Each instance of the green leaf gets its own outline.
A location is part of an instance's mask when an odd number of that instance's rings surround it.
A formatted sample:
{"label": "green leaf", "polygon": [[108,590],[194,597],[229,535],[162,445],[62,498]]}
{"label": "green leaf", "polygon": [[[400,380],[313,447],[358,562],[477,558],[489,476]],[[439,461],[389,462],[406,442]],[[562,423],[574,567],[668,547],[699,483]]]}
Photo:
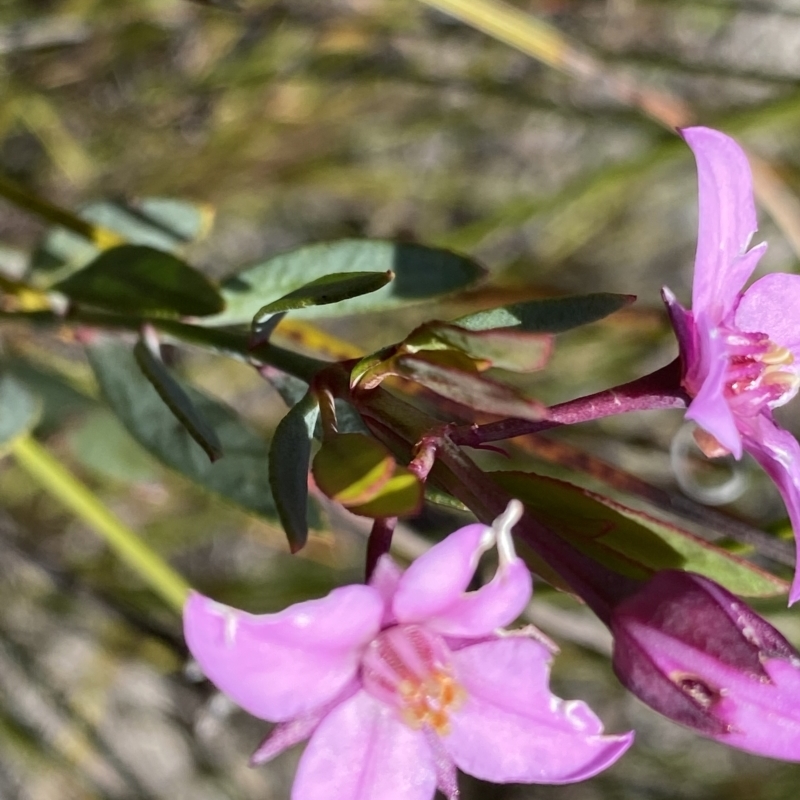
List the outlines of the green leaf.
{"label": "green leaf", "polygon": [[305,398],[292,407],[277,426],[270,449],[269,458],[270,483],[278,514],[284,528],[292,552],[297,552],[305,545],[308,534],[307,508],[308,504],[308,479],[311,443],[319,414],[319,409],[315,396],[309,392]]}
{"label": "green leaf", "polygon": [[371,437],[356,433],[335,435],[325,440],[314,459],[312,469],[315,481],[322,492],[332,499],[346,506],[364,504],[375,498],[393,475],[396,463],[394,458],[387,448]]}
{"label": "green leaf", "polygon": [[134,346],[134,355],[142,372],[150,382],[166,405],[190,435],[204,450],[213,463],[223,456],[222,446],[215,431],[192,402],[184,389],[171,374],[161,360],[153,354],[145,342],[141,340]]}
{"label": "green leaf", "polygon": [[[214,217],[209,207],[171,198],[148,198],[129,204],[116,201],[103,201],[91,204],[80,211],[78,217],[115,232],[130,244],[145,245],[164,251],[171,252],[190,242],[203,236]],[[66,229],[57,227],[49,230],[33,254],[29,277],[38,285],[49,285],[80,269],[100,254],[100,250],[81,236]]]}
{"label": "green leaf", "polygon": [[257,327],[270,318],[273,314],[312,306],[332,304],[373,292],[387,285],[395,277],[391,271],[384,272],[368,272],[336,273],[325,275],[262,307],[255,316],[253,323],[254,333],[257,333]]}
{"label": "green leaf", "polygon": [[374,499],[365,504],[348,506],[352,513],[372,518],[380,518],[413,515],[419,513],[422,503],[425,489],[416,476],[405,467],[395,464],[393,474],[380,490]]}
{"label": "green leaf", "polygon": [[456,351],[441,352],[429,351],[413,355],[398,357],[392,360],[396,374],[416,382],[451,401],[475,410],[496,415],[538,421],[545,418],[546,408],[541,403],[523,396],[511,387],[492,380],[478,374],[472,361]]}
{"label": "green leaf", "polygon": [[538,300],[485,310],[462,317],[454,321],[455,325],[473,331],[483,331],[506,328],[511,328],[530,333],[558,333],[597,321],[635,301],[635,296],[606,293],[596,293]]}
{"label": "green leaf", "polygon": [[27,433],[33,429],[39,420],[42,410],[42,404],[40,399],[29,391],[23,383],[9,374],[5,374],[0,377],[0,451],[13,442],[14,439]]}
{"label": "green leaf", "polygon": [[145,246],[123,245],[105,251],[83,269],[52,287],[76,302],[101,307],[119,313],[152,314],[174,314],[184,316],[204,316],[217,313],[224,307],[224,301],[215,286],[202,274],[171,254]]}
{"label": "green leaf", "polygon": [[[308,390],[308,383],[300,379],[277,370],[262,371],[262,376],[272,385],[289,408],[302,400]],[[337,427],[341,433],[359,433],[368,434],[368,430],[354,407],[342,399],[336,397],[335,404]],[[321,440],[322,436],[321,427],[318,422],[314,434],[315,438]]]}
{"label": "green leaf", "polygon": [[525,503],[540,522],[570,541],[582,552],[620,574],[644,581],[660,569],[680,569],[697,572],[718,582],[734,593],[746,596],[772,596],[786,592],[785,582],[732,554],[675,526],[661,521],[589,491],[559,480],[522,472],[492,472],[492,479]]}
{"label": "green leaf", "polygon": [[685,558],[683,569],[699,573],[716,581],[735,594],[751,597],[766,597],[786,594],[789,586],[785,581],[758,567],[737,555],[735,551],[725,547],[719,547],[675,525],[661,521],[643,512],[625,507],[607,498],[603,498],[604,503],[629,519],[642,525],[655,533]]}
{"label": "green leaf", "polygon": [[129,346],[115,342],[100,342],[88,348],[89,359],[101,389],[112,410],[134,438],[160,461],[205,488],[260,516],[274,521],[277,514],[269,483],[268,466],[268,448],[263,438],[244,424],[232,409],[190,387],[183,387],[191,402],[215,429],[226,457],[212,464],[206,454],[177,419],[139,369]]}
{"label": "green leaf", "polygon": [[483,368],[493,367],[518,372],[535,371],[545,366],[552,348],[552,339],[549,335],[535,334],[504,329],[498,330],[472,331],[454,324],[437,321],[432,321],[421,326],[411,333],[402,344],[402,350],[411,353],[427,350],[457,349],[474,359],[483,362]]}
{"label": "green leaf", "polygon": [[370,294],[342,301],[331,308],[309,307],[298,312],[304,316],[325,316],[382,311],[420,302],[466,288],[484,276],[486,271],[472,260],[448,251],[409,244],[369,240],[343,240],[335,242],[311,245],[279,255],[245,270],[225,281],[221,289],[227,305],[223,313],[209,321],[214,324],[248,323],[265,304],[271,303],[323,276],[334,274],[368,272],[394,272],[395,278],[390,284]]}
{"label": "green leaf", "polygon": [[393,345],[361,358],[350,371],[350,389],[358,387],[362,390],[368,390],[376,387],[387,377],[397,373],[391,357],[396,354],[399,346]]}
{"label": "green leaf", "polygon": [[451,509],[469,513],[469,508],[460,501],[453,497],[448,493],[437,488],[430,483],[426,483],[424,490],[424,496],[425,500],[440,506]]}
{"label": "green leaf", "polygon": [[400,516],[417,513],[421,506],[423,498],[423,487],[418,478],[406,468],[396,463],[394,458],[386,447],[371,437],[356,433],[338,434],[323,441],[322,447],[314,458],[312,470],[317,485],[328,497],[342,503],[352,512],[363,516],[378,517]]}
{"label": "green leaf", "polygon": [[[42,402],[41,415],[35,426],[38,433],[45,437],[51,433],[57,432],[71,420],[97,407],[97,401],[76,389],[80,380],[73,382],[72,378],[41,365],[35,365],[18,357],[7,360],[9,376],[13,376]],[[0,414],[0,428],[4,422]],[[87,377],[92,378],[87,370]]]}
{"label": "green leaf", "polygon": [[88,414],[80,426],[69,431],[67,437],[68,444],[75,458],[85,467],[105,477],[125,483],[142,483],[156,480],[159,475],[157,463],[130,435],[115,416],[107,409],[96,409]]}

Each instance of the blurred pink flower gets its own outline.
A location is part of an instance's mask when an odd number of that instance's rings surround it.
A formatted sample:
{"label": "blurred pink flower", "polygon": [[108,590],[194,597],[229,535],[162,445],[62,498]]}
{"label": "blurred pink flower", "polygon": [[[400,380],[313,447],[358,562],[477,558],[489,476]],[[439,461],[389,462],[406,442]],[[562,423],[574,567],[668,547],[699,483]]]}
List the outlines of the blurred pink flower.
{"label": "blurred pink flower", "polygon": [[[692,400],[686,415],[703,429],[696,438],[708,456],[732,453],[738,460],[744,449],[754,457],[776,483],[786,505],[795,532],[800,531],[800,446],[794,437],[775,423],[771,410],[790,401],[800,389],[800,275],[770,274],[741,291],[766,249],[765,242],[747,250],[757,225],[752,186],[752,175],[745,153],[730,137],[708,128],[696,127],[681,131],[696,158],[699,183],[699,224],[691,312],[682,307],[667,288],[662,291],[679,342],[683,368],[683,385]],[[800,579],[797,572],[790,593],[790,604],[800,598]]]}
{"label": "blurred pink flower", "polygon": [[[381,557],[368,585],[352,585],[334,590],[323,599],[299,603],[279,613],[258,616],[221,605],[195,593],[188,599],[183,620],[188,647],[207,677],[240,706],[257,717],[279,723],[251,759],[259,764],[310,736],[293,786],[293,800],[318,800],[391,797],[395,800],[431,800],[437,787],[449,798],[457,797],[456,768],[493,782],[567,783],[587,779],[615,762],[631,744],[632,734],[602,736],[602,724],[584,702],[559,700],[548,689],[550,649],[538,639],[498,630],[518,617],[532,594],[530,573],[514,551],[510,531],[522,511],[516,501],[492,527],[474,524],[456,531],[402,572],[388,556]],[[466,591],[482,554],[496,545],[500,562],[495,577],[476,591]]]}

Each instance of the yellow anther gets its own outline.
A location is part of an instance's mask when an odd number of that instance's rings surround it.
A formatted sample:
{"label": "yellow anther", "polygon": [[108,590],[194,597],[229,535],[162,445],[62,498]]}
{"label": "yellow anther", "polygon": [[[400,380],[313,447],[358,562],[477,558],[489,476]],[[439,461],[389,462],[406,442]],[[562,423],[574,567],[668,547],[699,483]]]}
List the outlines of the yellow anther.
{"label": "yellow anther", "polygon": [[439,735],[446,735],[450,730],[449,716],[451,712],[460,708],[467,694],[448,672],[438,670],[428,675],[423,681],[404,680],[396,688],[402,703],[401,714],[403,721],[415,730],[427,725]]}
{"label": "yellow anther", "polygon": [[787,348],[772,342],[767,352],[760,356],[760,360],[765,364],[772,366],[788,366],[794,363],[794,357],[792,352]]}
{"label": "yellow anther", "polygon": [[800,386],[800,375],[794,372],[774,367],[769,367],[763,371],[762,383],[768,385],[779,385],[783,387],[785,392],[790,392],[794,393]]}

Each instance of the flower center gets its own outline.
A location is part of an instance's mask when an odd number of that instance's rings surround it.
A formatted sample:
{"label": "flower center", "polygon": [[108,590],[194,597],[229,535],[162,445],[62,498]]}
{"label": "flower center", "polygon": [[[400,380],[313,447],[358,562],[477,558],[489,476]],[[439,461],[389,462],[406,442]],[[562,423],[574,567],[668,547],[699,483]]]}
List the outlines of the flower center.
{"label": "flower center", "polygon": [[800,388],[800,376],[791,351],[773,342],[766,334],[735,331],[724,332],[728,353],[728,368],[726,373],[725,396],[735,413],[752,416],[767,408],[773,408],[783,405],[794,397]]}
{"label": "flower center", "polygon": [[364,687],[373,696],[398,710],[402,720],[413,729],[420,729],[427,726],[440,735],[446,735],[450,729],[450,713],[461,705],[466,695],[464,690],[456,681],[453,674],[450,651],[442,637],[418,625],[398,625],[382,631],[369,645],[362,661],[362,679]]}

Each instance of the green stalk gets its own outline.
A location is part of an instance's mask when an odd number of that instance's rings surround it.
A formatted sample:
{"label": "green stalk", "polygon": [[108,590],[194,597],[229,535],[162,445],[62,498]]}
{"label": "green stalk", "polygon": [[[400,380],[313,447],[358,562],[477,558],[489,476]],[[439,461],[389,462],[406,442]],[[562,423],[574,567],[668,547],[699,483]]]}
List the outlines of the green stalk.
{"label": "green stalk", "polygon": [[0,195],[16,205],[38,216],[47,222],[64,227],[81,236],[91,242],[100,249],[105,249],[124,242],[123,238],[113,231],[82,219],[71,212],[52,203],[40,197],[3,175],[0,175]]}
{"label": "green stalk", "polygon": [[552,26],[509,4],[495,0],[420,0],[425,4],[454,17],[480,31],[535,58],[551,67],[568,74],[582,76],[593,75],[597,70],[597,63],[591,55]]}
{"label": "green stalk", "polygon": [[42,488],[61,502],[77,516],[89,525],[102,537],[117,556],[141,577],[146,584],[170,606],[180,614],[190,589],[189,583],[107,509],[99,499],[44,448],[30,436],[26,435],[15,440],[10,449],[20,466],[29,473]]}

